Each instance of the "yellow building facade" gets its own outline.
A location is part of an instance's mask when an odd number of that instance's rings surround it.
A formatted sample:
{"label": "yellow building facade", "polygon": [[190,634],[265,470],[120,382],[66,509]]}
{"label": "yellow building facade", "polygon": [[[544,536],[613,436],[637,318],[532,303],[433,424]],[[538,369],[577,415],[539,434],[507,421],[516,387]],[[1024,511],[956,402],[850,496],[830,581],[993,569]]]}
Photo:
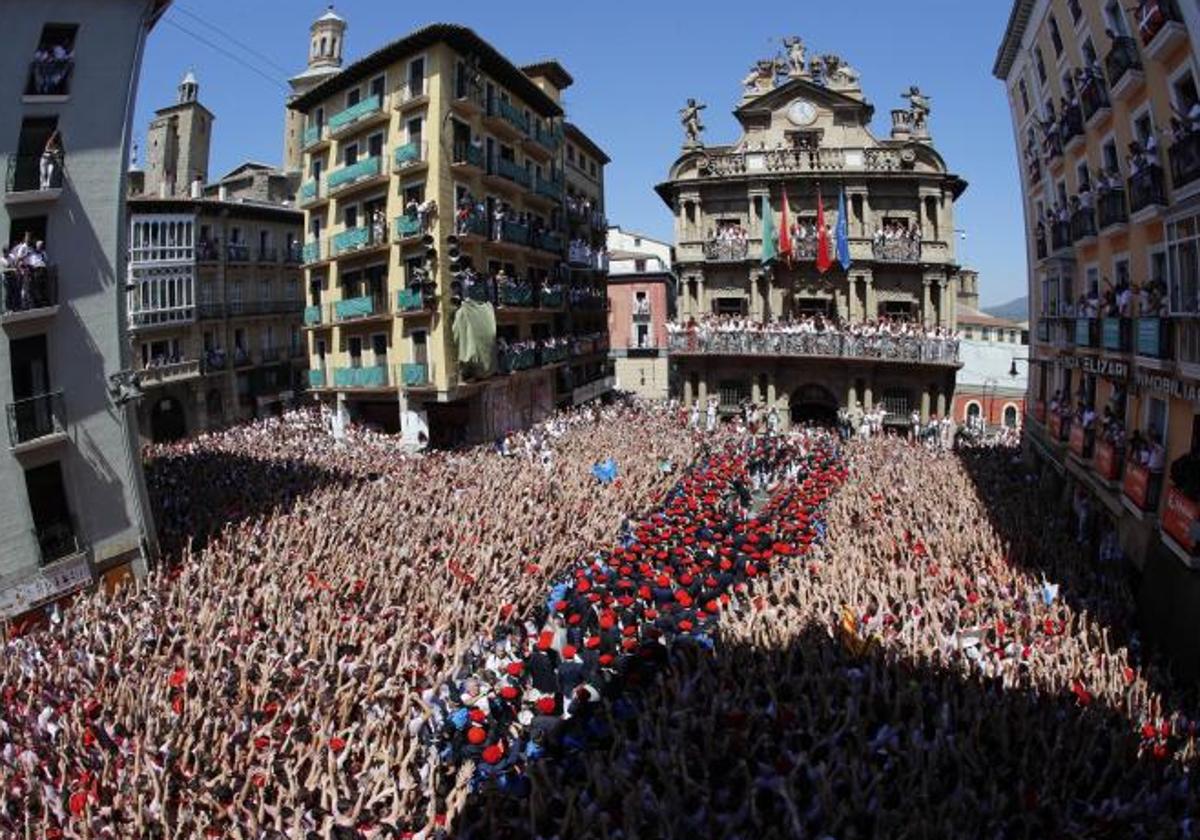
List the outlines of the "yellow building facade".
{"label": "yellow building facade", "polygon": [[[288,104],[305,116],[303,172],[297,202],[305,217],[304,263],[308,300],[305,321],[310,359],[310,391],[356,420],[403,433],[407,441],[445,444],[488,439],[539,420],[557,405],[601,389],[607,334],[588,332],[588,314],[605,301],[605,270],[599,261],[579,265],[569,253],[564,207],[562,92],[574,80],[554,61],[520,70],[468,28],[441,24],[424,27],[346,67],[343,71]],[[454,324],[464,300],[492,307],[496,338],[493,370],[460,370]]]}
{"label": "yellow building facade", "polygon": [[[1122,549],[1141,567],[1159,554],[1200,569],[1196,531],[1200,475],[1200,274],[1197,233],[1200,222],[1200,99],[1198,95],[1194,8],[1164,0],[1139,3],[1016,0],[993,71],[1006,85],[1018,149],[1028,249],[1031,348],[1028,405],[1032,455],[1064,476],[1067,488],[1090,499],[1104,530],[1118,533]],[[1109,411],[1122,433],[1107,435],[1081,421],[1083,414]]]}

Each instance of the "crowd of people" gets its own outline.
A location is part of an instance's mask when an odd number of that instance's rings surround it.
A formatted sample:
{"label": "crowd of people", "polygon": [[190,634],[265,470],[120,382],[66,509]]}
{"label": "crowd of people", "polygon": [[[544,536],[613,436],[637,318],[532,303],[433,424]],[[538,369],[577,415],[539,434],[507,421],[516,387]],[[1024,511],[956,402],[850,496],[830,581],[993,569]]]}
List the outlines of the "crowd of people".
{"label": "crowd of people", "polygon": [[1127,577],[1094,562],[1007,444],[949,453],[884,434],[844,442],[824,430],[791,430],[760,414],[703,430],[682,411],[623,402],[567,412],[488,447],[409,455],[387,436],[351,427],[335,440],[323,415],[301,411],[146,451],[163,562],[142,584],[81,597],[34,632],[10,634],[0,661],[0,835],[17,837],[282,838],[831,837],[1197,836],[1196,702],[1139,641]]}
{"label": "crowd of people", "polygon": [[957,332],[938,326],[927,326],[912,320],[882,316],[875,319],[851,322],[826,314],[810,314],[765,321],[746,315],[707,314],[684,322],[668,322],[667,327],[669,347],[678,351],[736,354],[858,356],[932,361],[957,359],[959,339]]}
{"label": "crowd of people", "polygon": [[44,241],[34,239],[32,232],[26,231],[21,240],[6,250],[0,250],[0,276],[3,280],[3,311],[10,312],[22,311],[49,305],[56,302]]}
{"label": "crowd of people", "polygon": [[29,92],[35,95],[61,95],[66,93],[66,83],[73,68],[73,46],[68,43],[56,43],[41,46],[35,51],[31,68],[31,88]]}
{"label": "crowd of people", "polygon": [[921,256],[921,247],[922,237],[919,224],[910,226],[904,223],[893,221],[887,221],[876,232],[872,240],[874,256],[879,259],[902,261],[919,261]]}

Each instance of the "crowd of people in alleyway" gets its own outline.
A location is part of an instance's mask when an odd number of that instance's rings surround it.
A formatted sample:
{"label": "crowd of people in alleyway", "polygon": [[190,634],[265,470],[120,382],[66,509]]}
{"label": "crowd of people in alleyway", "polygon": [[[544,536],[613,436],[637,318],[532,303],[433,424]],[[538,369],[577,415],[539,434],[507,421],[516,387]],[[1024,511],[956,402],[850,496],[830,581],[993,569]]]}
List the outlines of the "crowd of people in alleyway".
{"label": "crowd of people in alleyway", "polygon": [[335,440],[319,413],[297,413],[152,449],[146,454],[164,560],[147,581],[111,595],[85,595],[34,631],[11,633],[0,661],[0,837],[371,838],[648,837],[1196,836],[1196,707],[1132,631],[1132,597],[1122,569],[1095,564],[1007,445],[951,451],[886,434],[844,441],[831,431],[785,429],[767,416],[693,429],[686,411],[624,403],[571,411],[483,448],[407,454],[389,437],[350,427]]}

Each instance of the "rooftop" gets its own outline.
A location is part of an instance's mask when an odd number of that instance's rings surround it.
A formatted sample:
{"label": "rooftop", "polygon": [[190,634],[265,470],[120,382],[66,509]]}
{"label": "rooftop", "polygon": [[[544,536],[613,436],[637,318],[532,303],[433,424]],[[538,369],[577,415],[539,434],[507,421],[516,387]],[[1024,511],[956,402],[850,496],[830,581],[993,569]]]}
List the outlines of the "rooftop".
{"label": "rooftop", "polygon": [[575,124],[569,121],[564,123],[564,133],[598,161],[602,166],[612,162],[609,157],[586,133]]}
{"label": "rooftop", "polygon": [[140,196],[134,196],[127,199],[128,211],[132,213],[178,213],[190,210],[200,213],[219,213],[254,218],[265,218],[277,221],[288,221],[300,225],[303,220],[303,213],[295,208],[278,204],[240,200],[232,201],[209,198],[173,197],[169,198]]}

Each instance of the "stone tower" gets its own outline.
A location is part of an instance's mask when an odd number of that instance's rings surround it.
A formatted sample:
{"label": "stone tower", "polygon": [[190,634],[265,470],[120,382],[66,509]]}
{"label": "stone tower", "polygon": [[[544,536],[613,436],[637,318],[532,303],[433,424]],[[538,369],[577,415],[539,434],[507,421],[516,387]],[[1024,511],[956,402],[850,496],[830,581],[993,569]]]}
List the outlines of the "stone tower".
{"label": "stone tower", "polygon": [[[336,13],[331,5],[324,14],[311,24],[307,69],[289,80],[292,90],[289,101],[313,88],[341,71],[343,61],[344,41],[347,21]],[[285,108],[285,136],[283,166],[284,172],[298,181],[302,165],[303,137],[305,127],[303,115]]]}
{"label": "stone tower", "polygon": [[191,185],[196,179],[207,182],[212,128],[214,115],[198,101],[198,83],[193,72],[189,70],[177,88],[178,95],[176,104],[157,110],[147,134],[145,194],[153,196],[188,196],[191,191]]}

